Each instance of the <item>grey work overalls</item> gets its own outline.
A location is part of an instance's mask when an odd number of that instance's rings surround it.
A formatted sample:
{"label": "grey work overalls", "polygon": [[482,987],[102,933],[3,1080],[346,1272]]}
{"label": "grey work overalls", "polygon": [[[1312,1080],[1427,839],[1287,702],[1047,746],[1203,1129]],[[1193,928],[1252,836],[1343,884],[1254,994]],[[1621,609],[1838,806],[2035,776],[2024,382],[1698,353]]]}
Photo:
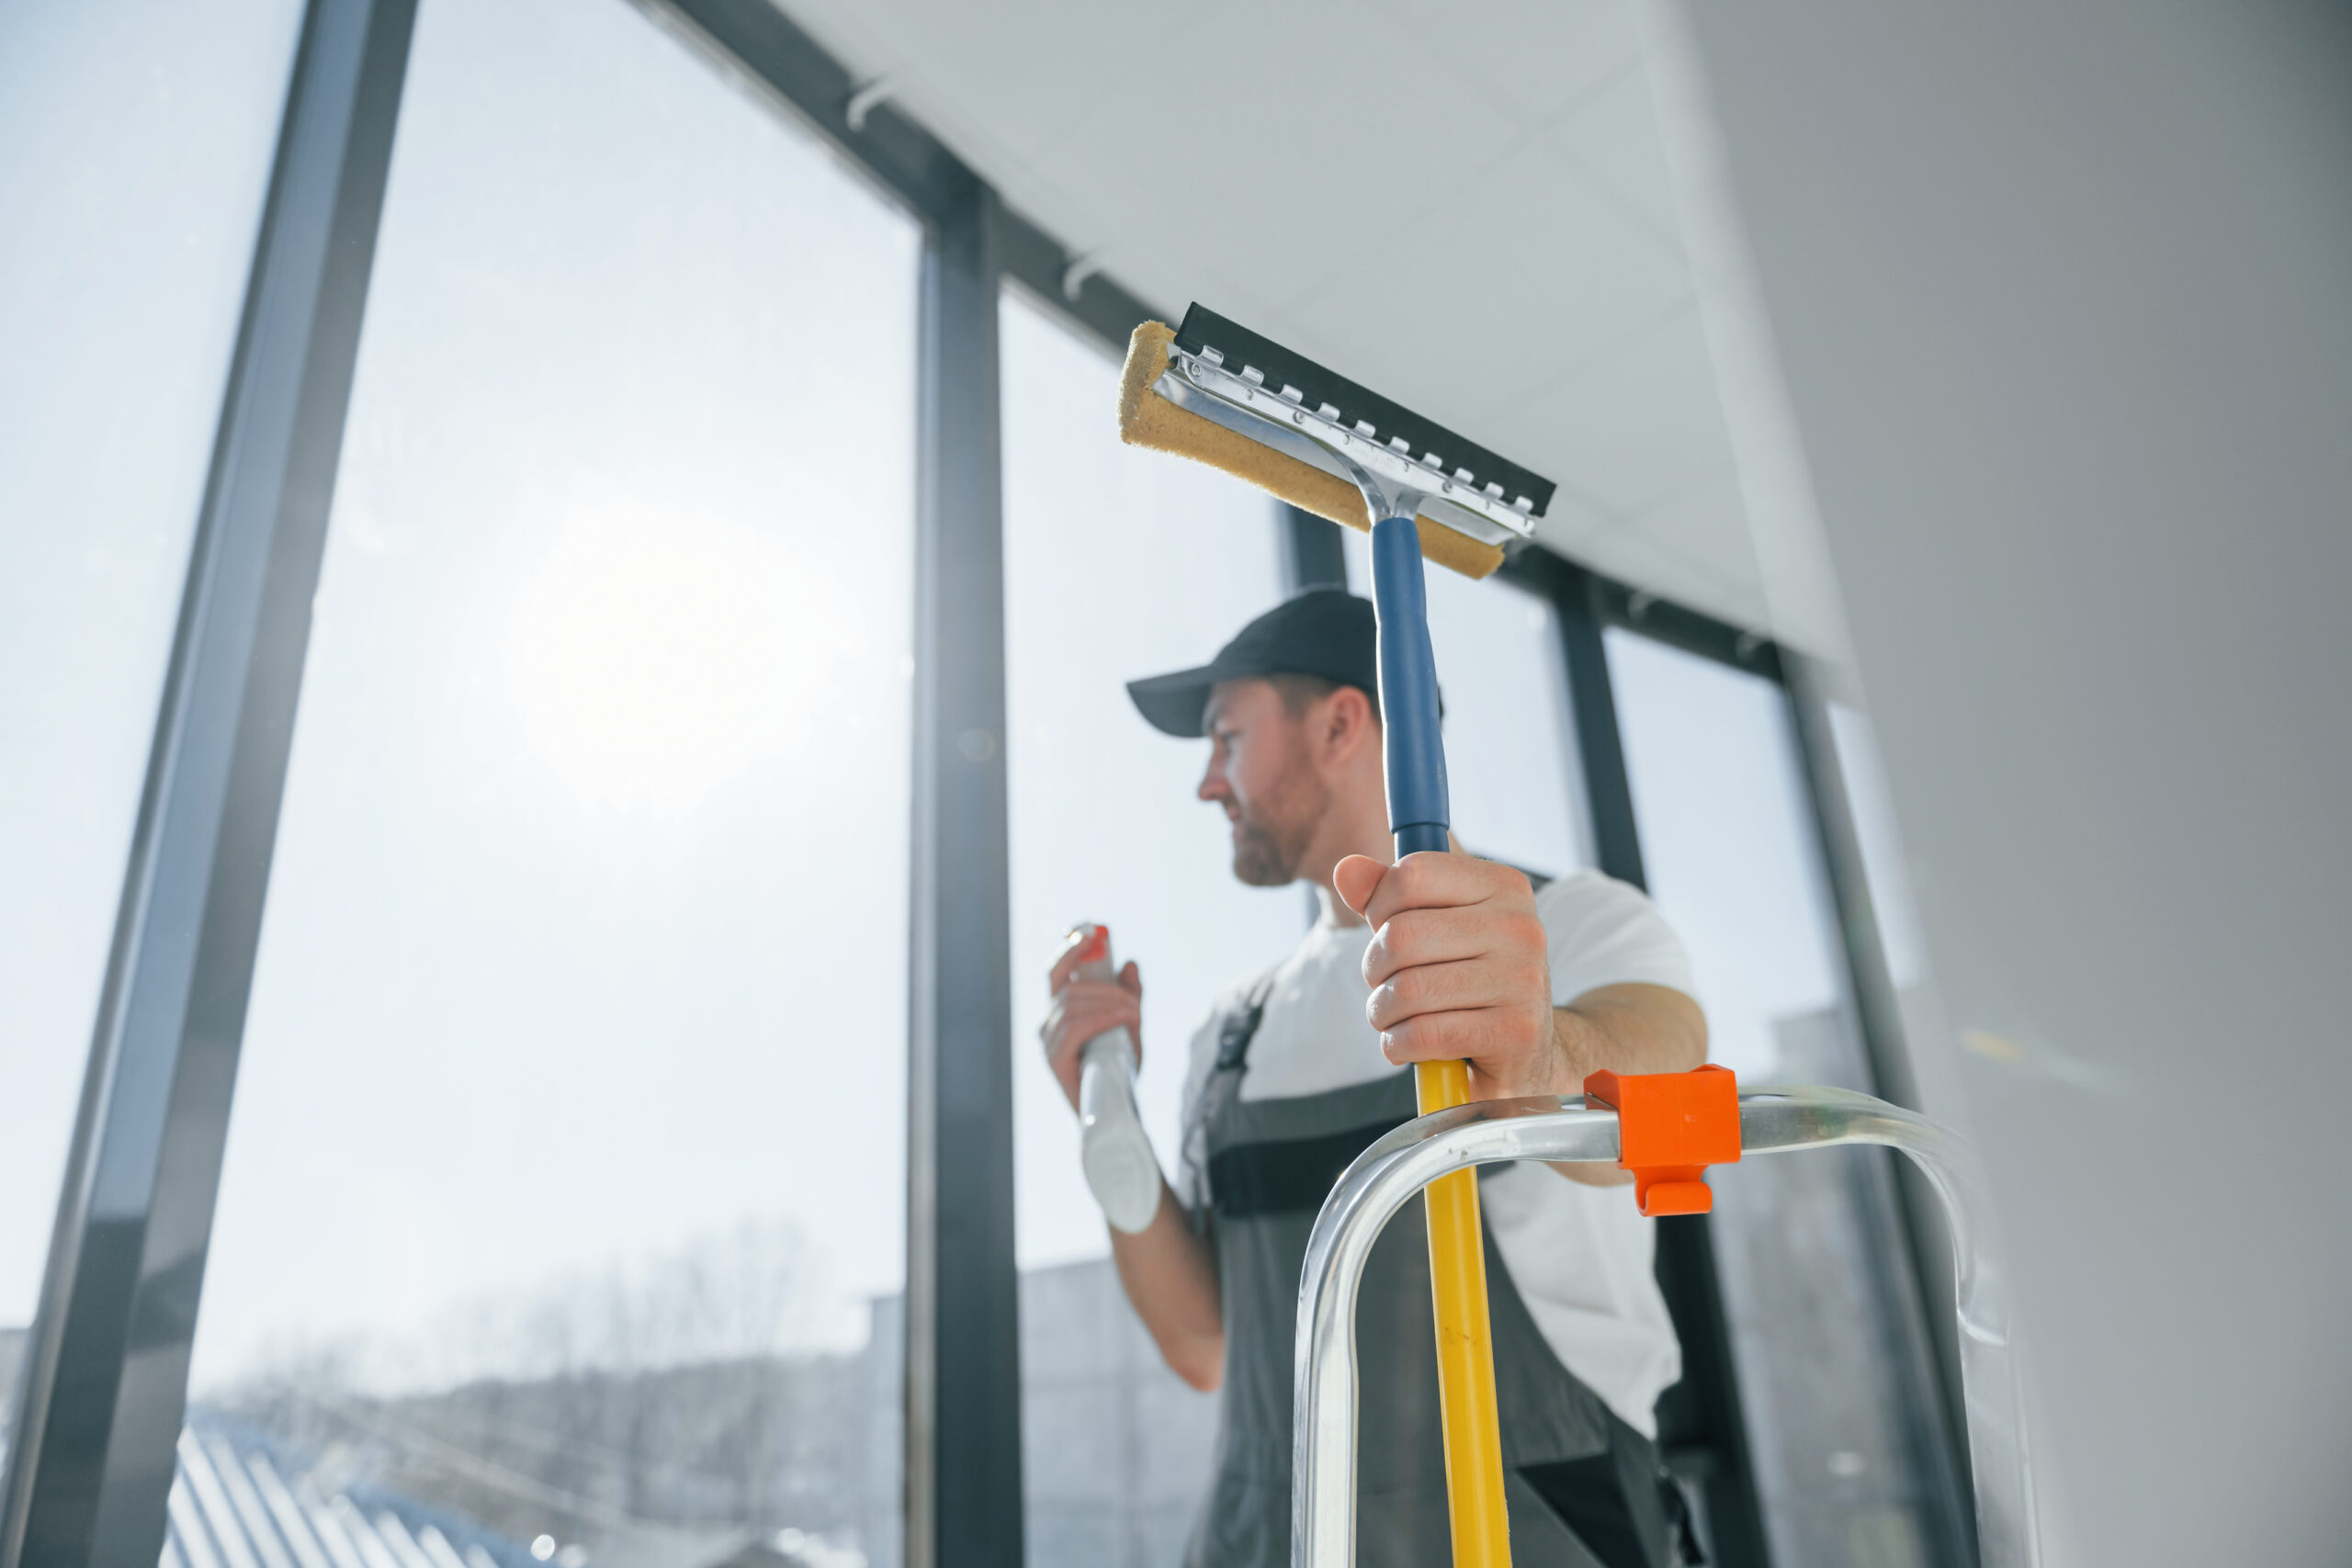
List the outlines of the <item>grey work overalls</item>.
{"label": "grey work overalls", "polygon": [[[1411,1070],[1320,1094],[1244,1101],[1238,1093],[1268,985],[1220,1021],[1218,1057],[1196,1106],[1187,1151],[1204,1167],[1208,1226],[1218,1269],[1226,1354],[1212,1484],[1185,1555],[1186,1568],[1287,1568],[1290,1561],[1294,1353],[1296,1303],[1309,1231],[1338,1175],[1376,1137],[1416,1114]],[[1665,1568],[1679,1562],[1679,1500],[1663,1492],[1654,1448],[1559,1362],[1530,1316],[1489,1233],[1486,1254],[1513,1568]],[[1424,1209],[1415,1202],[1399,1211],[1373,1248],[1359,1297],[1358,1568],[1442,1568],[1451,1558]]]}

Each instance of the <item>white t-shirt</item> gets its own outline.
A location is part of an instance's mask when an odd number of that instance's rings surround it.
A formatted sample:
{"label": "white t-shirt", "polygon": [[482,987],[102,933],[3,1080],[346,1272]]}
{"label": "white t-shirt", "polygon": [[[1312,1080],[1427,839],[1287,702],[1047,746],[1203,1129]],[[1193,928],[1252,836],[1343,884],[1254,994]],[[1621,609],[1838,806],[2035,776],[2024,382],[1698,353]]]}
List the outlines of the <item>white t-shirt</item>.
{"label": "white t-shirt", "polygon": [[[1597,1188],[1569,1180],[1544,1164],[1526,1161],[1480,1182],[1483,1216],[1529,1312],[1555,1355],[1623,1420],[1654,1438],[1656,1400],[1680,1376],[1679,1346],[1653,1272],[1654,1228],[1635,1209],[1630,1187]],[[1317,924],[1275,972],[1239,1090],[1244,1100],[1320,1093],[1394,1074],[1364,1014],[1368,990],[1361,969],[1372,931]],[[1547,933],[1553,1003],[1561,1007],[1602,986],[1639,981],[1696,995],[1689,960],[1679,942],[1642,892],[1597,872],[1585,871],[1555,880],[1536,894],[1536,908]],[[1216,1024],[1245,995],[1238,987],[1225,996],[1192,1041],[1184,1104],[1195,1106],[1215,1062]]]}

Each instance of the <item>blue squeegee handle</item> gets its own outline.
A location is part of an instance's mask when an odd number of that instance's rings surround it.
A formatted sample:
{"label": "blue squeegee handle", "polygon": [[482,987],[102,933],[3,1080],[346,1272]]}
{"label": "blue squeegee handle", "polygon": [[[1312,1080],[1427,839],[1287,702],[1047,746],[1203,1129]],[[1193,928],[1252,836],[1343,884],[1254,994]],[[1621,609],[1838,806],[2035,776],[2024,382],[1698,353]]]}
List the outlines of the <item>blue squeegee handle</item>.
{"label": "blue squeegee handle", "polygon": [[1427,615],[1425,575],[1418,527],[1410,516],[1384,518],[1372,529],[1372,557],[1387,807],[1397,858],[1419,851],[1447,851],[1450,811],[1437,681]]}

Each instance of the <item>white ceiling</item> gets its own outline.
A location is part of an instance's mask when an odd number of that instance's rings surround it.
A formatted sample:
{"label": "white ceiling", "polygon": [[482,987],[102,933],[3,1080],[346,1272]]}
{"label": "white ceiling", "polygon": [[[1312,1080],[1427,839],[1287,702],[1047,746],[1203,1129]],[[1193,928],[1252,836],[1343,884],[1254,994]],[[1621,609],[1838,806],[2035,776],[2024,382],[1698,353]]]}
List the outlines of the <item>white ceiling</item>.
{"label": "white ceiling", "polygon": [[1770,626],[1673,198],[1632,0],[780,0],[863,80],[888,78],[892,98],[989,178],[1012,205],[1143,298],[1172,312],[1200,301],[1557,480],[1560,491],[1540,532],[1563,552],[1634,583],[1759,630]]}

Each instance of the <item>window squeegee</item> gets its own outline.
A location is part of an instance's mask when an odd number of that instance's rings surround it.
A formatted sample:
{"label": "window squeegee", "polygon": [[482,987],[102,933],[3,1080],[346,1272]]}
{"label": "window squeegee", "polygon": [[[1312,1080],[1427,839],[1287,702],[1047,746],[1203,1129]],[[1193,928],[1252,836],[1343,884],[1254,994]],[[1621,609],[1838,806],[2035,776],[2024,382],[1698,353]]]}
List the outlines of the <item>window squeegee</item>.
{"label": "window squeegee", "polygon": [[[1148,321],[1134,332],[1120,386],[1119,429],[1124,442],[1201,460],[1251,482],[1300,508],[1371,534],[1386,799],[1396,855],[1448,852],[1450,815],[1434,660],[1427,619],[1423,558],[1477,579],[1499,566],[1506,541],[1529,536],[1553,497],[1553,483],[1195,304],[1177,329]],[[1510,1559],[1476,1171],[1464,1168],[1425,1188],[1445,1464],[1454,1568],[1506,1568]],[[1417,1100],[1423,1116],[1468,1101],[1468,1064],[1453,1060],[1415,1065]]]}

